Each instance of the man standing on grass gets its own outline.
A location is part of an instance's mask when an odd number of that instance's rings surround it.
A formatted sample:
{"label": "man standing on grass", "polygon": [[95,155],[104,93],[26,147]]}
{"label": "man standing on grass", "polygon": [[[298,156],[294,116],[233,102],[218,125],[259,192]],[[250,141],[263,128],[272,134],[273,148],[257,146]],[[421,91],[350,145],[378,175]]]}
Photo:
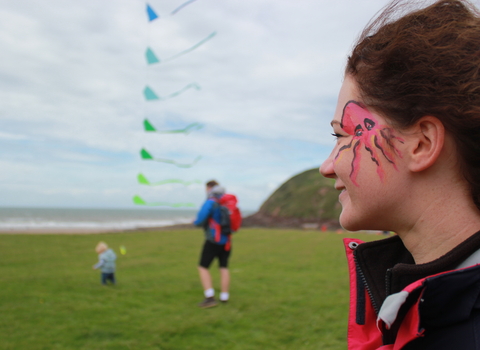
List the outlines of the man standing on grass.
{"label": "man standing on grass", "polygon": [[215,293],[213,288],[211,275],[208,269],[215,258],[218,258],[219,262],[221,283],[221,288],[220,301],[226,303],[229,298],[229,290],[230,276],[228,268],[228,260],[231,252],[230,235],[231,233],[229,229],[226,230],[221,228],[222,214],[218,201],[225,193],[225,189],[219,185],[216,181],[213,180],[206,183],[207,199],[198,213],[196,220],[194,221],[194,225],[203,227],[205,232],[205,241],[201,255],[198,269],[200,278],[204,291],[205,300],[198,305],[202,308],[207,308],[216,306]]}

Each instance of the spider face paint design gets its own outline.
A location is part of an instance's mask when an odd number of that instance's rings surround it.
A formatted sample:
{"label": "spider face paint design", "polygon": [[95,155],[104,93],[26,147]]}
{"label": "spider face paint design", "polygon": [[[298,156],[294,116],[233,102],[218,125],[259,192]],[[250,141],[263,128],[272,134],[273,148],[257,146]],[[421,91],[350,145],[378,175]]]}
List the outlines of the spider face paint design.
{"label": "spider face paint design", "polygon": [[349,144],[342,146],[335,157],[335,164],[339,161],[347,149],[351,149],[353,153],[353,158],[351,164],[350,178],[355,186],[359,186],[356,180],[358,174],[360,170],[361,158],[361,152],[362,146],[369,154],[372,162],[376,164],[378,176],[383,183],[385,177],[385,173],[383,165],[386,162],[398,170],[395,163],[396,157],[402,157],[401,153],[395,146],[396,142],[404,143],[404,140],[394,135],[394,129],[386,125],[380,125],[372,114],[362,105],[358,102],[351,100],[345,104],[340,124],[340,128],[353,137]]}

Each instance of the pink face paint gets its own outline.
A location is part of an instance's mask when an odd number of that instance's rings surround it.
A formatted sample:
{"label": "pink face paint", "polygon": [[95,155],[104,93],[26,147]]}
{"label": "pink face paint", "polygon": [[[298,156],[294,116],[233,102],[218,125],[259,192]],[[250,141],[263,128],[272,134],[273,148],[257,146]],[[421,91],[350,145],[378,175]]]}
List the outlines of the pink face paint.
{"label": "pink face paint", "polygon": [[395,168],[394,169],[398,170],[394,161],[397,155],[402,158],[400,151],[395,147],[394,142],[397,141],[403,143],[402,139],[395,136],[391,127],[384,125],[380,125],[374,116],[364,107],[359,103],[353,100],[346,103],[344,108],[340,125],[342,129],[348,134],[353,136],[352,141],[347,145],[341,147],[335,158],[335,162],[339,161],[343,152],[351,147],[353,154],[350,177],[353,183],[358,186],[356,179],[360,170],[361,158],[361,151],[362,147],[370,154],[370,158],[377,165],[377,174],[383,183],[385,176],[385,172],[383,168],[384,159]]}

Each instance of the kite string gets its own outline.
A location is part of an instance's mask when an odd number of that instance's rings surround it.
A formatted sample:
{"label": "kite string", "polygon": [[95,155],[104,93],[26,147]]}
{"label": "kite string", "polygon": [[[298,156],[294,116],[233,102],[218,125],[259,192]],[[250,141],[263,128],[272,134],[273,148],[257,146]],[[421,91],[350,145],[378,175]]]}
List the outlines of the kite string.
{"label": "kite string", "polygon": [[190,0],[182,4],[171,12],[171,15],[174,15],[175,14],[188,5],[192,3],[197,0]]}
{"label": "kite string", "polygon": [[193,162],[188,164],[183,163],[179,163],[173,160],[167,159],[157,158],[152,159],[154,160],[160,162],[171,164],[181,168],[190,168],[194,166],[201,158],[201,156],[197,156]]}
{"label": "kite string", "polygon": [[202,129],[204,125],[196,122],[188,125],[182,129],[166,130],[162,131],[158,130],[151,124],[149,120],[145,118],[144,121],[144,131],[149,132],[155,132],[163,134],[182,133],[186,135],[188,135],[191,131],[196,130]]}
{"label": "kite string", "polygon": [[181,89],[164,97],[163,100],[175,97],[181,94],[187,90],[193,88],[197,90],[199,90],[202,88],[196,83],[190,83]]}
{"label": "kite string", "polygon": [[175,97],[183,93],[188,90],[193,88],[197,91],[201,89],[200,85],[194,82],[187,85],[183,87],[183,88],[163,97],[157,95],[157,93],[149,86],[147,84],[144,90],[144,96],[147,101],[156,101],[154,100],[162,101]]}
{"label": "kite string", "polygon": [[205,43],[211,39],[217,34],[215,30],[214,32],[213,32],[205,38],[203,39],[199,42],[188,49],[185,50],[177,54],[166,59],[161,61],[162,63],[171,61],[177,58],[194,50]]}
{"label": "kite string", "polygon": [[193,162],[189,164],[187,164],[179,163],[175,161],[170,159],[158,158],[154,158],[146,149],[142,148],[140,152],[141,158],[145,160],[152,160],[165,163],[172,164],[178,167],[185,168],[189,168],[196,164],[202,157],[201,156],[197,156]]}
{"label": "kite string", "polygon": [[211,39],[217,34],[216,31],[214,31],[202,40],[191,47],[172,56],[166,59],[161,60],[157,56],[152,49],[148,46],[145,54],[147,62],[148,65],[157,64],[168,62],[173,60],[198,48],[198,47],[202,45]]}
{"label": "kite string", "polygon": [[138,195],[134,195],[133,200],[134,204],[138,205],[149,206],[167,206],[176,208],[181,207],[195,207],[195,204],[191,203],[187,203],[179,202],[181,203],[161,202],[147,202],[142,198]]}
{"label": "kite string", "polygon": [[188,186],[192,184],[200,184],[201,182],[200,180],[186,181],[178,179],[168,179],[160,181],[154,182],[153,183],[148,180],[142,173],[138,173],[137,180],[139,184],[153,186],[157,186],[172,183],[179,184],[183,184],[184,186]]}

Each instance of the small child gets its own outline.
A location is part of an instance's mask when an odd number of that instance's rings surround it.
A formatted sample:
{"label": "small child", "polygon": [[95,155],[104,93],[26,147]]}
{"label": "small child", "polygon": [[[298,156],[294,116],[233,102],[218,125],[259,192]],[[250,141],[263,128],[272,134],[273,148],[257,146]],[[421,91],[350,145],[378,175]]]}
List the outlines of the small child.
{"label": "small child", "polygon": [[107,244],[104,242],[99,242],[94,250],[99,254],[99,262],[93,266],[93,269],[97,269],[100,268],[102,273],[101,276],[101,283],[105,286],[109,280],[114,286],[116,282],[115,279],[115,275],[114,275],[116,267],[115,260],[116,260],[116,256],[113,250],[108,248]]}

